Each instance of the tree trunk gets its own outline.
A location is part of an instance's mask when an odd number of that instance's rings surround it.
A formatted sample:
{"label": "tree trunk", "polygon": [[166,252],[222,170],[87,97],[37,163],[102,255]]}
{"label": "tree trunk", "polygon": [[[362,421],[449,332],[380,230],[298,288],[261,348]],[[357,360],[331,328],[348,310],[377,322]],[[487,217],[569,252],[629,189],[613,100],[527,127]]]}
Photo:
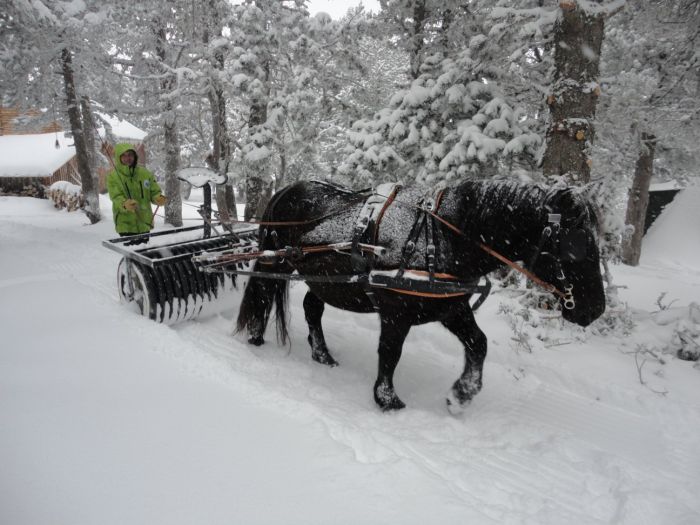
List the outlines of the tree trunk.
{"label": "tree trunk", "polygon": [[[231,162],[231,146],[227,128],[226,100],[217,74],[224,71],[224,54],[220,51],[216,51],[213,57],[212,63],[214,70],[209,79],[210,87],[208,94],[212,121],[213,143],[213,152],[211,162],[213,170],[228,178],[229,167]],[[233,181],[229,180],[224,184],[217,185],[215,197],[220,220],[225,222],[231,219],[237,220],[236,202],[233,187]],[[204,33],[204,42],[209,43],[209,30]],[[214,4],[210,1],[210,7],[212,15],[216,12]]]}
{"label": "tree trunk", "polygon": [[93,175],[93,179],[99,193],[99,180],[96,173],[97,165],[97,152],[95,138],[95,131],[96,127],[94,121],[91,109],[89,96],[81,96],[81,112],[84,134],[90,169],[90,170]]}
{"label": "tree trunk", "polygon": [[80,111],[76,92],[71,51],[67,48],[63,48],[61,54],[62,70],[67,106],[67,110],[75,147],[78,170],[81,180],[82,189],[86,202],[84,210],[91,224],[95,224],[101,220],[98,192],[91,172],[89,156],[82,125]]}
{"label": "tree trunk", "polygon": [[[272,194],[272,181],[269,174],[270,168],[270,161],[269,157],[245,161],[246,179],[246,204],[244,212],[244,220],[261,217],[264,210]],[[257,129],[267,121],[267,97],[255,98],[251,104],[249,123],[249,134],[254,135]],[[269,80],[269,66],[266,70],[266,84]]]}
{"label": "tree trunk", "polygon": [[[165,206],[164,214],[166,223],[177,227],[182,226],[182,202],[180,190],[180,182],[176,175],[179,168],[179,145],[176,115],[172,100],[166,98],[163,114],[164,143],[165,155],[165,184],[164,193],[168,200]],[[156,31],[156,53],[162,64],[165,64],[167,55],[166,51],[167,41],[166,30],[159,21]],[[174,86],[174,78],[168,74],[160,83],[161,95],[169,95]]]}
{"label": "tree trunk", "polygon": [[542,160],[543,174],[548,178],[563,177],[567,183],[580,185],[590,181],[590,165],[589,154],[594,135],[593,121],[600,92],[597,82],[599,71],[600,54],[604,33],[605,13],[590,15],[578,6],[574,0],[562,0],[558,3],[561,9],[560,17],[555,26],[554,42],[555,48],[555,69],[553,91],[546,100],[550,107],[550,124],[547,132],[545,153]]}
{"label": "tree trunk", "polygon": [[427,15],[426,3],[425,0],[413,0],[412,32],[409,44],[409,51],[411,74],[412,79],[417,79],[420,74],[420,69],[423,59],[422,53],[424,45],[424,26]]}
{"label": "tree trunk", "polygon": [[286,184],[287,157],[287,153],[285,149],[281,150],[279,155],[280,157],[280,162],[279,173],[275,179],[274,190],[277,191]]}
{"label": "tree trunk", "polygon": [[179,168],[179,143],[178,139],[176,118],[171,102],[169,101],[165,104],[164,127],[165,159],[165,183],[164,194],[167,196],[168,200],[165,206],[165,223],[178,227],[182,225],[182,203],[180,189],[180,181],[177,177],[177,172]]}
{"label": "tree trunk", "polygon": [[273,184],[268,174],[269,164],[269,159],[265,159],[252,162],[246,162],[246,194],[247,198],[244,213],[244,220],[249,220],[255,218],[261,218],[266,206],[272,194],[272,188]]}
{"label": "tree trunk", "polygon": [[626,215],[626,224],[633,227],[634,231],[623,247],[622,259],[624,263],[636,267],[639,263],[647,209],[649,200],[649,187],[653,172],[653,165],[656,143],[656,137],[652,134],[644,132],[641,135],[640,153],[636,164],[633,182],[629,192]]}

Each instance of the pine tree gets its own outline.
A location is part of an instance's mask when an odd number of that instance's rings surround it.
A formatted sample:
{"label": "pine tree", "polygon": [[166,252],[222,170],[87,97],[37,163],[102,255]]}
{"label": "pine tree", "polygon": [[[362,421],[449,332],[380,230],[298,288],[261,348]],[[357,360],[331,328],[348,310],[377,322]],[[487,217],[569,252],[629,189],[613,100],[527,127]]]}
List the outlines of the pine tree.
{"label": "pine tree", "polygon": [[322,178],[330,174],[320,159],[327,152],[337,125],[347,119],[342,114],[352,109],[344,105],[342,91],[348,89],[343,80],[354,78],[351,72],[358,67],[353,45],[363,34],[364,23],[358,11],[339,23],[331,21],[325,14],[310,18],[302,2],[258,2],[234,6],[234,14],[230,23],[231,33],[230,77],[227,92],[243,111],[244,118],[236,145],[240,148],[239,166],[246,176],[246,218],[259,216],[273,190],[291,181],[306,178]]}
{"label": "pine tree", "polygon": [[[510,166],[515,159],[534,155],[540,143],[538,135],[530,130],[531,122],[525,111],[508,103],[505,94],[499,87],[498,78],[486,69],[479,53],[483,53],[480,44],[488,39],[479,30],[484,14],[455,5],[420,3],[425,22],[421,35],[423,42],[419,47],[415,42],[416,32],[407,32],[408,48],[414,52],[421,46],[422,52],[411,56],[411,74],[417,69],[421,72],[408,89],[399,91],[391,100],[388,107],[376,113],[373,119],[358,121],[349,135],[353,148],[342,167],[343,172],[356,175],[358,186],[389,179],[428,184],[451,184],[468,176],[493,176]],[[388,2],[384,7],[416,7],[416,3]],[[397,18],[411,18],[402,11]],[[427,31],[429,26],[433,30],[429,39]]]}

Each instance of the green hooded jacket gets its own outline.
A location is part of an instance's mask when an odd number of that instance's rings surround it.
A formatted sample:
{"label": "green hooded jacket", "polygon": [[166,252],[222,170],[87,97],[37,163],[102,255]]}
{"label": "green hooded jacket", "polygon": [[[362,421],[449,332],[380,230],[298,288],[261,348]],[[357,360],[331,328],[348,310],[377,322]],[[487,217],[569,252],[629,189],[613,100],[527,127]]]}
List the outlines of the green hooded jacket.
{"label": "green hooded jacket", "polygon": [[[112,204],[113,216],[117,233],[121,234],[125,233],[136,234],[149,232],[152,228],[153,216],[151,205],[157,197],[161,194],[161,190],[152,173],[142,166],[130,167],[121,163],[120,158],[122,154],[129,150],[135,151],[135,147],[127,143],[121,143],[114,146],[114,170],[107,176],[107,188]],[[122,206],[127,199],[134,199],[139,205],[135,212],[128,211]]]}

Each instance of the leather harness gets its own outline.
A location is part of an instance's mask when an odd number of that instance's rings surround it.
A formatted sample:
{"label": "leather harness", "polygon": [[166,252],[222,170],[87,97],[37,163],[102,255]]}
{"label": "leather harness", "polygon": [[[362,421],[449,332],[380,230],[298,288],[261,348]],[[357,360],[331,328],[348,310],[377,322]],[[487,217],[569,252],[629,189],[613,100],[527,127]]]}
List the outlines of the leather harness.
{"label": "leather harness", "polygon": [[[353,234],[351,257],[354,272],[367,274],[369,278],[364,286],[366,294],[376,310],[378,307],[373,288],[382,288],[393,292],[422,297],[440,299],[457,297],[478,292],[482,294],[472,308],[476,309],[481,305],[490,291],[491,283],[486,279],[486,285],[479,285],[478,280],[465,282],[452,275],[444,273],[436,273],[436,258],[439,248],[439,236],[435,218],[445,190],[438,191],[434,197],[420,199],[415,207],[416,214],[408,236],[403,245],[398,269],[387,271],[373,269],[377,256],[358,249],[361,242],[376,244],[378,240],[381,221],[387,209],[394,201],[401,188],[397,183],[387,183],[379,186],[374,194],[367,199],[357,219]],[[425,270],[406,269],[408,263],[422,233],[426,238]]]}

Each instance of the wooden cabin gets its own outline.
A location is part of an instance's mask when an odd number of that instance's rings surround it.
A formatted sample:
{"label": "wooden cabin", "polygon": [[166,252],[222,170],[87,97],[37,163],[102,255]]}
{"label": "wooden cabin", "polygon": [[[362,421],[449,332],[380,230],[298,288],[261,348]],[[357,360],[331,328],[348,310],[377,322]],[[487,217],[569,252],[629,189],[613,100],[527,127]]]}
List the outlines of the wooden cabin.
{"label": "wooden cabin", "polygon": [[[43,196],[43,189],[58,181],[66,181],[74,184],[81,185],[72,139],[66,138],[59,124],[54,121],[32,128],[31,121],[42,114],[38,110],[32,110],[21,112],[15,108],[7,107],[0,107],[0,193],[37,195]],[[139,157],[139,163],[144,164],[146,155],[143,143],[146,133],[130,123],[103,113],[96,112],[100,120],[98,130],[101,138],[109,137],[111,141],[133,143]],[[108,155],[97,169],[98,187],[100,192],[106,192],[106,177],[112,169],[111,148],[108,144],[107,148],[100,148],[103,154]],[[30,124],[21,126],[17,123],[22,119],[26,119]]]}
{"label": "wooden cabin", "polygon": [[0,135],[0,192],[8,194],[22,194],[43,197],[43,189],[58,181],[65,181],[80,185],[80,180],[75,163],[75,148],[60,132],[14,135]]}

